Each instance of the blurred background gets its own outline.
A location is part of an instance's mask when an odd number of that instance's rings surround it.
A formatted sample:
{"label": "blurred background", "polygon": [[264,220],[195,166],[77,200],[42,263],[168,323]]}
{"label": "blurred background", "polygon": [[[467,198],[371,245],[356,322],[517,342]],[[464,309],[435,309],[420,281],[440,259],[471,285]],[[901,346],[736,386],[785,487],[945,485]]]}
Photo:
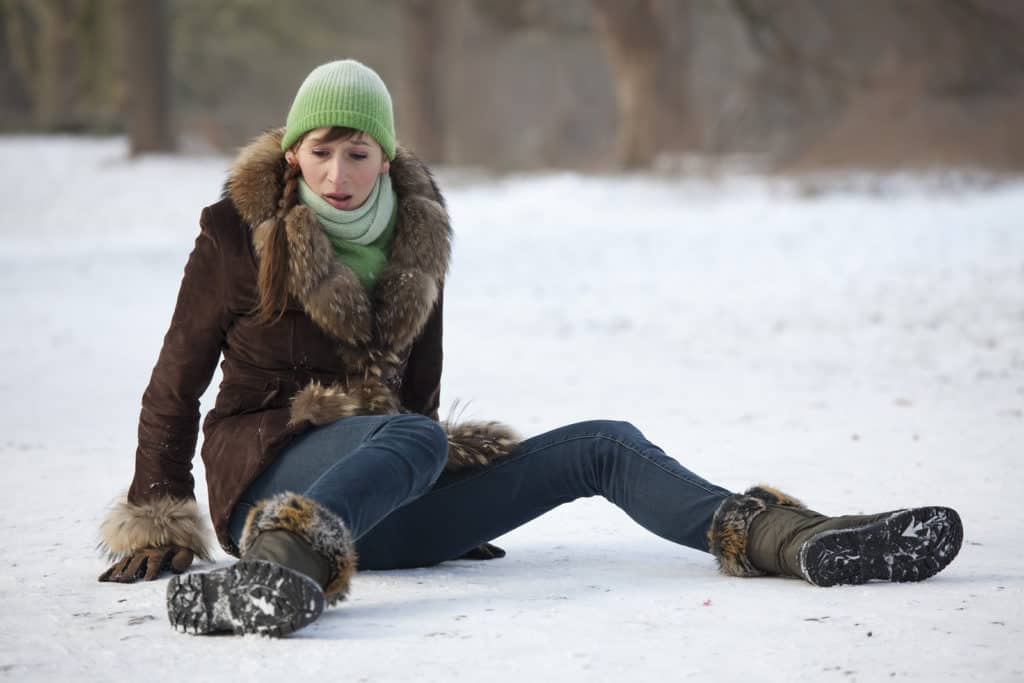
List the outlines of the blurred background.
{"label": "blurred background", "polygon": [[407,0],[290,0],[0,0],[0,132],[127,134],[134,152],[221,153],[239,145],[264,128],[281,125],[298,84],[315,64],[351,56],[376,68],[393,92],[400,140],[431,162],[499,169],[567,168],[589,170],[625,168],[686,169],[689,164],[739,160],[769,171],[848,167],[879,169],[967,166],[1014,173],[1024,169],[1024,3],[1019,0]]}

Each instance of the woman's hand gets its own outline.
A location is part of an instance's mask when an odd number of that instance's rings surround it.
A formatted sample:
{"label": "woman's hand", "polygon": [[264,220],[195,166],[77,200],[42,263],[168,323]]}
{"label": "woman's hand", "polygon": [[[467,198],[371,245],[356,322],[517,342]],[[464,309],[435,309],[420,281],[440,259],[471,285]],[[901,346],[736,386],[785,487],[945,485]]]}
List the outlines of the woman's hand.
{"label": "woman's hand", "polygon": [[147,581],[156,580],[164,570],[170,569],[176,574],[180,574],[187,570],[192,563],[194,558],[193,552],[186,548],[171,546],[167,547],[147,548],[139,550],[117,562],[98,577],[99,582],[109,582],[132,583],[139,579]]}

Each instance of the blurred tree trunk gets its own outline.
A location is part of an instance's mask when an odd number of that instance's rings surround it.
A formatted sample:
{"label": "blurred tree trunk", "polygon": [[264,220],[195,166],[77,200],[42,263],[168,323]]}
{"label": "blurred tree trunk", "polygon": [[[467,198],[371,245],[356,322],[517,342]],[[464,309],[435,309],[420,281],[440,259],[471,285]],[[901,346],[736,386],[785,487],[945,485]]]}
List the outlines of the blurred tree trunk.
{"label": "blurred tree trunk", "polygon": [[600,37],[614,74],[618,118],[617,127],[617,162],[626,168],[650,167],[658,150],[657,131],[659,105],[658,72],[662,49],[662,39],[655,15],[655,0],[591,0]]}
{"label": "blurred tree trunk", "polygon": [[404,0],[401,9],[401,27],[407,76],[407,99],[404,117],[404,134],[417,154],[426,161],[437,163],[445,161],[445,129],[442,111],[442,80],[439,72],[443,42],[444,18],[447,2],[443,0]]}
{"label": "blurred tree trunk", "polygon": [[[946,164],[963,158],[1019,167],[1024,160],[1024,145],[1018,131],[1024,99],[1024,6],[1019,0],[863,0],[859,3],[821,2],[814,0],[732,0],[724,6],[742,29],[758,65],[750,71],[747,91],[739,94],[749,110],[759,112],[747,120],[764,127],[759,138],[773,137],[777,142],[773,157],[786,163],[900,166]],[[747,131],[746,140],[754,140],[754,131]]]}
{"label": "blurred tree trunk", "polygon": [[0,92],[5,93],[1,104],[0,117],[5,131],[13,123],[15,128],[22,127],[30,127],[34,122],[34,92],[29,77],[33,70],[33,55],[28,52],[27,46],[35,42],[34,37],[30,36],[23,16],[24,8],[17,3],[10,1],[0,3],[0,41]]}
{"label": "blurred tree trunk", "polygon": [[15,71],[26,85],[31,101],[33,126],[42,130],[74,130],[81,127],[77,105],[81,88],[76,32],[85,4],[82,0],[47,0],[49,1],[9,2],[4,4],[6,30],[12,64]]}
{"label": "blurred tree trunk", "polygon": [[68,130],[76,128],[75,113],[78,92],[78,61],[75,40],[75,25],[83,4],[77,0],[53,0],[49,2],[41,2],[34,5],[41,18],[39,78],[39,93],[36,110],[39,123],[47,130]]}
{"label": "blurred tree trunk", "polygon": [[172,126],[170,107],[170,86],[166,0],[120,0],[121,61],[125,79],[124,110],[132,155],[156,151],[174,151],[175,138]]}

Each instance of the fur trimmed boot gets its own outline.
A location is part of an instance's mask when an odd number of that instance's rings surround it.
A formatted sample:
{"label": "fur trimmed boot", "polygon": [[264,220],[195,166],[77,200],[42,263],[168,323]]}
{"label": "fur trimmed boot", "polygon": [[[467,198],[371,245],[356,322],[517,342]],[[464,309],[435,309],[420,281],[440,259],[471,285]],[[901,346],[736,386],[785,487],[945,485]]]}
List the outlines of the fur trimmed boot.
{"label": "fur trimmed boot", "polygon": [[318,618],[327,604],[336,604],[346,597],[358,561],[351,536],[342,519],[313,500],[297,494],[287,492],[259,502],[248,515],[240,543],[241,559],[232,566],[210,572],[173,577],[168,586],[167,605],[170,622],[177,630],[199,634],[226,632],[241,634],[251,633],[280,637],[306,626]]}
{"label": "fur trimmed boot", "polygon": [[963,537],[962,524],[956,511],[943,507],[928,507],[900,510],[874,515],[829,517],[807,509],[797,500],[771,487],[761,485],[726,498],[715,513],[708,532],[709,550],[718,560],[721,571],[728,575],[745,577],[769,574],[801,578],[815,585],[861,584],[871,580],[902,582],[925,580],[943,569],[957,556]]}

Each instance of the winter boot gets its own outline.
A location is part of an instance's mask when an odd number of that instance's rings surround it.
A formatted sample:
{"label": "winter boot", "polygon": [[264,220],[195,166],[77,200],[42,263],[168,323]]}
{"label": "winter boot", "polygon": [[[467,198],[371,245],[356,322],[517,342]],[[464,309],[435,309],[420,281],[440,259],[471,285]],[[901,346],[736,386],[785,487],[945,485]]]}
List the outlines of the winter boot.
{"label": "winter boot", "polygon": [[959,515],[951,508],[931,507],[900,510],[876,515],[828,517],[807,509],[798,501],[768,486],[758,486],[726,499],[715,513],[708,535],[710,552],[718,559],[722,572],[734,576],[754,576],[770,574],[802,578],[815,585],[860,584],[873,580],[896,582],[921,581],[938,573],[954,559],[961,546],[963,531]]}
{"label": "winter boot", "polygon": [[241,559],[232,566],[210,572],[173,577],[168,586],[167,605],[170,622],[177,630],[199,634],[230,632],[237,634],[253,633],[280,637],[303,627],[318,619],[326,604],[335,604],[345,598],[357,561],[350,533],[341,519],[311,499],[292,493],[282,493],[257,504],[248,516],[240,544]]}

